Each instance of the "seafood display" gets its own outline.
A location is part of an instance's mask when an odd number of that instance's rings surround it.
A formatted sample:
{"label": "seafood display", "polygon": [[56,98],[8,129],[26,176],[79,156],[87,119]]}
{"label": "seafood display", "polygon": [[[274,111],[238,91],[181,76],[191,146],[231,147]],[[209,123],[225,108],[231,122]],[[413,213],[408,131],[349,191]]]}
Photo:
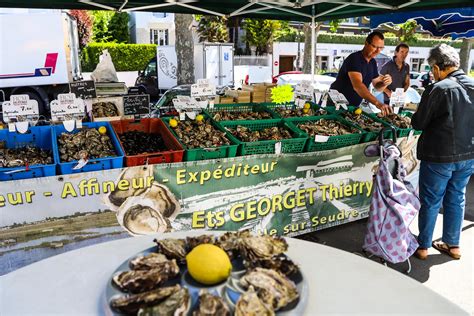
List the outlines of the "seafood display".
{"label": "seafood display", "polygon": [[327,111],[323,109],[322,108],[318,110],[314,110],[311,108],[300,108],[290,109],[282,107],[278,107],[274,109],[280,116],[284,118],[295,117],[317,116],[322,115],[326,115]]}
{"label": "seafood display", "polygon": [[306,133],[311,136],[319,135],[330,136],[344,135],[346,134],[361,133],[361,131],[355,128],[350,127],[343,124],[336,120],[321,119],[316,121],[310,122],[310,121],[298,124],[297,126]]}
{"label": "seafood display", "polygon": [[377,114],[378,117],[383,120],[390,124],[403,129],[411,128],[411,118],[407,116],[403,116],[393,113],[391,113],[386,116],[382,116],[381,114]]}
{"label": "seafood display", "polygon": [[[123,262],[111,277],[106,293],[109,305],[113,314],[140,315],[191,315],[195,316],[234,315],[277,315],[281,312],[299,314],[305,309],[300,302],[302,292],[304,279],[296,265],[283,254],[289,247],[284,238],[273,236],[254,236],[247,230],[238,232],[227,232],[216,238],[212,235],[202,235],[179,239],[167,238],[153,241],[158,245]],[[212,287],[202,286],[192,278],[185,265],[186,256],[193,248],[203,243],[209,243],[217,245],[233,255],[233,270],[227,280]],[[285,273],[267,263],[267,267],[258,266],[255,262],[278,261],[281,267],[286,260],[294,266],[293,273]],[[245,261],[253,261],[253,266],[238,264]]]}
{"label": "seafood display", "polygon": [[344,112],[340,114],[342,116],[347,120],[357,125],[363,129],[364,131],[371,132],[378,132],[385,126],[381,123],[373,120],[367,116],[350,112]]}
{"label": "seafood display", "polygon": [[119,116],[119,112],[115,103],[111,102],[97,102],[92,105],[92,111],[93,117],[110,117]]}
{"label": "seafood display", "polygon": [[232,133],[232,135],[245,142],[251,142],[267,140],[279,140],[292,138],[290,131],[285,128],[281,127],[277,127],[265,128],[261,130],[253,130],[249,128],[244,126],[239,125],[234,129],[227,127],[227,130]]}
{"label": "seafood display", "polygon": [[200,121],[192,120],[180,121],[173,129],[176,134],[182,143],[187,147],[191,149],[196,148],[205,148],[222,146],[231,144],[225,133],[215,128],[208,119]]}
{"label": "seafood display", "polygon": [[37,147],[29,146],[22,147],[16,148],[4,148],[3,142],[0,142],[0,168],[5,168],[18,167],[27,165],[41,165],[52,164],[53,162],[52,152],[49,150],[45,150]]}
{"label": "seafood display", "polygon": [[162,138],[160,134],[152,134],[139,131],[128,131],[124,133],[119,135],[120,140],[124,148],[126,155],[136,155],[146,153],[154,153],[164,151],[168,150],[167,149]]}
{"label": "seafood display", "polygon": [[223,121],[246,120],[253,120],[272,119],[271,113],[263,111],[258,112],[246,111],[217,111],[213,113],[213,119],[217,121]]}
{"label": "seafood display", "polygon": [[61,133],[58,140],[60,159],[61,162],[69,162],[82,159],[92,159],[116,156],[116,153],[110,137],[106,134],[102,134],[95,128],[85,128],[75,133]]}

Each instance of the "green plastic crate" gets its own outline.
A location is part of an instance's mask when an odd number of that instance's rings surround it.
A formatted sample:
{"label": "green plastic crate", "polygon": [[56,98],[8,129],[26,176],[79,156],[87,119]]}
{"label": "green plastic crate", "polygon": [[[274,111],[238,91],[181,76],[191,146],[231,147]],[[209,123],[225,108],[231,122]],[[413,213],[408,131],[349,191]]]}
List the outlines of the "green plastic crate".
{"label": "green plastic crate", "polygon": [[279,140],[267,140],[252,142],[245,142],[235,137],[230,131],[228,134],[232,141],[240,145],[239,150],[240,155],[271,154],[275,153],[275,145],[277,142],[281,142],[281,149],[282,153],[299,153],[303,152],[307,137],[300,134],[299,130],[280,119],[274,119],[272,120],[246,121],[230,121],[221,123],[225,128],[234,129],[238,126],[243,126],[253,130],[262,130],[266,128],[277,127],[283,127],[289,130],[294,138]]}
{"label": "green plastic crate", "polygon": [[[377,117],[377,115],[375,114],[367,114],[370,118],[380,120],[378,121],[382,121],[392,127],[394,127],[397,132],[397,137],[404,137],[408,136],[412,128],[400,128],[396,126],[389,123],[381,118]],[[412,114],[408,112],[402,112],[398,115],[406,116],[405,115],[410,117],[411,119]],[[422,132],[418,131],[415,131],[415,134],[419,134]]]}
{"label": "green plastic crate", "polygon": [[[275,118],[278,118],[287,119],[283,117],[276,111],[277,108],[294,109],[295,109],[296,105],[292,102],[288,104],[264,103],[260,104],[264,106],[273,114]],[[316,104],[313,102],[308,101],[307,103],[311,104],[311,109],[314,111],[318,111],[321,107]],[[314,116],[302,116],[305,118],[315,117],[319,117],[321,115],[318,115]]]}
{"label": "green plastic crate", "polygon": [[[218,123],[211,119],[211,124],[220,131],[225,132],[227,137],[230,141],[232,145],[225,145],[217,147],[205,148],[195,148],[191,149],[186,146],[176,134],[173,128],[169,127],[169,121],[172,117],[163,117],[162,120],[173,135],[178,140],[185,150],[183,160],[186,161],[193,161],[234,157],[237,155],[237,150],[238,146],[230,137],[229,133]],[[204,113],[205,118],[209,119],[208,115]]]}
{"label": "green plastic crate", "polygon": [[[269,113],[272,118],[280,118],[276,114],[271,111],[266,107],[260,104],[252,103],[246,103],[242,104],[218,104],[211,108],[206,109],[204,112],[210,116],[208,117],[214,118],[215,113],[219,111],[232,112],[265,112]],[[223,120],[215,120],[221,122],[226,122]]]}
{"label": "green plastic crate", "polygon": [[[293,124],[300,131],[301,135],[305,135],[308,139],[305,150],[309,152],[336,149],[357,144],[359,143],[365,132],[355,125],[347,121],[341,117],[337,115],[325,115],[325,116],[305,118],[294,118],[284,119],[289,123]],[[327,142],[315,142],[315,137],[309,135],[305,132],[299,129],[298,126],[299,124],[309,122],[315,122],[322,119],[331,120],[335,120],[347,126],[350,126],[362,132],[358,133],[344,135],[330,136]]]}

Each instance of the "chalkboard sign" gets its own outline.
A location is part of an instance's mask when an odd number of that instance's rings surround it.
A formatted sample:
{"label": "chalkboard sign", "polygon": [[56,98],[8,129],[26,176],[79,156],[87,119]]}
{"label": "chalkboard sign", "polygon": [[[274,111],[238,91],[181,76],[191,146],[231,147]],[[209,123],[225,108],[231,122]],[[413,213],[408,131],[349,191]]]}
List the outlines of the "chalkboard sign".
{"label": "chalkboard sign", "polygon": [[90,80],[88,81],[80,81],[74,82],[69,84],[70,88],[70,92],[75,94],[77,99],[78,98],[85,99],[96,98],[96,90],[94,81]]}
{"label": "chalkboard sign", "polygon": [[132,115],[149,114],[150,108],[150,97],[147,93],[142,95],[133,95],[125,96],[123,97],[124,115]]}

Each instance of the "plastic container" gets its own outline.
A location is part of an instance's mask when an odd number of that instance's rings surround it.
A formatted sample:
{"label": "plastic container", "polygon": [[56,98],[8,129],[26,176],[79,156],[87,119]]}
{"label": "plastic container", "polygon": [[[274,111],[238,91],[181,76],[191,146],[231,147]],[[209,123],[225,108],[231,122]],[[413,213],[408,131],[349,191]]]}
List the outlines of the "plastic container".
{"label": "plastic container", "polygon": [[286,128],[294,138],[278,140],[266,140],[251,142],[244,142],[229,132],[229,136],[232,141],[240,145],[239,150],[240,155],[271,154],[275,154],[275,144],[280,141],[281,145],[281,153],[302,153],[308,136],[302,136],[300,131],[293,126],[288,124],[281,119],[274,119],[273,120],[243,121],[225,122],[221,123],[223,127],[234,129],[238,126],[243,126],[248,128],[253,131],[257,130],[260,131],[266,128],[277,127],[275,126]]}
{"label": "plastic container", "polygon": [[[232,144],[232,141],[225,129],[218,123],[211,119],[211,124],[217,129],[221,131],[226,133],[227,138],[231,141],[231,145],[225,145],[217,147],[203,148],[195,148],[191,149],[182,143],[179,137],[175,133],[173,129],[169,125],[170,117],[161,118],[169,130],[176,138],[185,150],[183,161],[193,161],[224,158],[233,157],[237,155],[238,144]],[[208,114],[204,113],[205,118],[209,119]]]}
{"label": "plastic container", "polygon": [[140,165],[166,163],[179,162],[183,161],[184,150],[182,146],[168,129],[160,118],[145,118],[138,121],[132,119],[110,122],[117,136],[129,131],[138,131],[150,134],[156,134],[161,136],[167,150],[161,152],[147,153],[135,155],[127,155],[127,154],[119,136],[118,138],[122,149],[125,154],[125,164],[127,167]]}
{"label": "plastic container", "polygon": [[[390,126],[394,127],[397,132],[397,137],[404,137],[408,136],[411,130],[414,130],[411,128],[401,128],[386,121],[382,118],[378,118],[376,114],[366,114],[370,117],[374,119],[377,119],[383,122],[389,126]],[[402,112],[398,114],[402,116],[407,116],[411,118],[412,115],[411,112]],[[421,134],[421,131],[415,131],[415,134]]]}
{"label": "plastic container", "polygon": [[[109,122],[95,122],[91,123],[83,123],[83,128],[98,128],[102,126],[106,127],[107,133],[111,140],[117,156],[102,158],[90,159],[86,165],[79,169],[72,169],[78,165],[78,161],[68,162],[61,162],[57,140],[61,133],[67,132],[62,124],[58,125],[52,126],[53,137],[55,141],[53,142],[55,159],[58,161],[58,174],[70,174],[75,173],[96,171],[105,170],[123,167],[124,153],[118,139]],[[80,130],[76,129],[72,133],[76,133]]]}
{"label": "plastic container", "polygon": [[[53,153],[53,139],[51,126],[35,126],[29,128],[28,132],[24,134],[14,132],[10,132],[6,129],[0,130],[0,142],[5,142],[6,148],[10,148],[23,147],[28,145],[51,151],[53,162],[52,164],[42,165],[29,165],[27,170],[26,166],[6,168],[0,168],[0,181],[16,180],[21,179],[35,178],[39,177],[52,176],[56,175],[56,165],[58,161]],[[8,173],[12,171],[19,171],[17,172]]]}
{"label": "plastic container", "polygon": [[[281,108],[288,109],[292,109],[292,110],[296,108],[296,105],[292,102],[288,104],[264,103],[261,104],[265,106],[265,107],[269,109],[269,111],[273,114],[275,118],[282,118],[286,119],[291,117],[284,117],[277,112],[277,109]],[[320,111],[321,107],[313,102],[309,101],[305,103],[309,103],[311,107],[309,108],[314,112]],[[301,116],[299,117],[303,118],[318,117],[326,114],[320,114],[322,115]],[[300,116],[294,116],[292,116],[295,117],[295,118]]]}
{"label": "plastic container", "polygon": [[[213,107],[206,110],[205,111],[210,117],[214,118],[215,114],[219,111],[230,112],[265,112],[272,116],[270,118],[279,118],[273,111],[271,111],[266,107],[260,104],[250,103],[245,104],[218,104]],[[216,121],[223,122],[227,121],[216,119]]]}
{"label": "plastic container", "polygon": [[[301,134],[306,136],[309,139],[307,140],[305,150],[309,152],[315,151],[330,150],[358,144],[365,133],[361,129],[337,115],[328,115],[324,116],[307,118],[293,118],[285,119],[288,123],[294,124]],[[298,126],[299,124],[307,122],[315,122],[322,119],[338,121],[344,125],[354,128],[361,131],[361,133],[357,133],[344,135],[329,136],[326,142],[315,142],[315,136],[308,135],[307,133],[299,129]]]}
{"label": "plastic container", "polygon": [[90,113],[92,118],[90,119],[94,122],[116,121],[119,120],[124,119],[123,97],[100,97],[92,99],[92,104],[95,104],[101,102],[109,102],[114,103],[118,111],[118,115],[117,116],[105,117],[95,117],[92,112]]}

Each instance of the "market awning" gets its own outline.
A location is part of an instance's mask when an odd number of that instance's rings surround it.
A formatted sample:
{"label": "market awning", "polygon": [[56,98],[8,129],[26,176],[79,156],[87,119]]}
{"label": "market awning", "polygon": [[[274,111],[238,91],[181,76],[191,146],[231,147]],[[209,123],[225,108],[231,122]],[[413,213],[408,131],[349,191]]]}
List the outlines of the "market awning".
{"label": "market awning", "polygon": [[70,1],[62,0],[32,0],[28,1],[8,0],[4,1],[0,0],[0,7],[23,8],[46,8],[99,10],[100,9],[122,11],[152,11],[197,14],[210,14],[284,20],[303,21],[309,21],[313,18],[317,21],[321,21],[351,17],[384,14],[395,11],[399,12],[462,7],[473,7],[473,0],[451,0],[447,1],[431,0],[355,0],[351,1],[341,0],[141,0],[137,1],[133,0],[74,0]]}
{"label": "market awning", "polygon": [[417,11],[411,12],[393,13],[382,15],[373,16],[370,23],[371,28],[375,28],[381,24],[386,23],[400,24],[410,19],[415,20],[418,24],[422,26],[423,30],[430,32],[433,36],[441,36],[450,35],[453,39],[460,38],[470,38],[474,37],[474,7],[467,8],[458,8],[427,11]]}

